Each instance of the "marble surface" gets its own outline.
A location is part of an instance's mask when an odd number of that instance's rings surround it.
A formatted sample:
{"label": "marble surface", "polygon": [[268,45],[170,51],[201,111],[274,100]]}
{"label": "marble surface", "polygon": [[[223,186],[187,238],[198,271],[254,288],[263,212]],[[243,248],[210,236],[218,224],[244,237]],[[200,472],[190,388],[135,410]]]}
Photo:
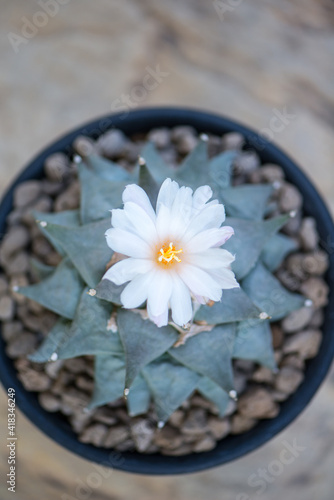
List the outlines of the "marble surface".
{"label": "marble surface", "polygon": [[[1,5],[1,55],[0,94],[1,109],[0,194],[6,188],[27,161],[45,145],[61,134],[84,121],[109,112],[132,96],[127,105],[130,109],[146,105],[187,105],[221,113],[262,131],[269,128],[277,111],[288,114],[284,126],[272,131],[274,141],[285,149],[305,170],[334,212],[334,129],[334,30],[334,8],[331,0],[223,0],[218,14],[214,3],[197,0],[125,0],[121,3],[114,0],[51,0],[48,14],[40,15],[48,1],[31,2],[12,0]],[[334,457],[334,377],[333,372],[302,416],[286,430],[262,448],[231,464],[201,473],[173,478],[129,475],[115,471],[96,488],[86,491],[86,497],[98,500],[140,499],[213,500],[281,499],[283,495],[298,500],[332,500],[334,486],[333,465]],[[16,498],[22,500],[45,498],[50,500],[81,498],[76,493],[76,486],[87,481],[95,466],[67,452],[47,438],[18,411],[18,457],[19,465]],[[259,469],[269,470],[284,448],[284,440],[292,445],[294,439],[303,449],[291,464],[285,466],[277,476],[264,480],[264,492],[257,494],[259,487],[250,486],[247,481],[258,480]],[[7,471],[5,442],[6,399],[2,390],[0,395],[1,415],[1,499],[13,498],[6,488],[4,475]],[[149,71],[158,65],[164,74],[156,87],[143,94],[138,88]],[[40,26],[27,28],[27,20]]]}

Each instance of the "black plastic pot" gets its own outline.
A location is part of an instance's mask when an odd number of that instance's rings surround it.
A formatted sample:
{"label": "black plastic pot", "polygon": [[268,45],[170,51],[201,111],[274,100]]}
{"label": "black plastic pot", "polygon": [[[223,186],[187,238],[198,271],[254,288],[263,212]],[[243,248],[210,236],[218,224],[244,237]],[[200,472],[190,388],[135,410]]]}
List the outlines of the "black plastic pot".
{"label": "black plastic pot", "polygon": [[305,214],[312,215],[316,220],[324,250],[329,254],[330,266],[326,279],[330,289],[329,303],[326,309],[323,327],[323,339],[318,355],[307,363],[304,381],[293,395],[281,405],[281,410],[277,418],[260,421],[256,427],[240,435],[229,436],[221,441],[213,451],[179,457],[140,454],[139,452],[115,453],[109,450],[82,443],[78,441],[68,422],[59,414],[48,413],[39,405],[36,394],[25,390],[18,379],[12,360],[5,355],[5,343],[0,338],[0,377],[5,388],[13,387],[16,392],[17,404],[23,413],[42,431],[69,450],[89,460],[125,471],[146,474],[177,474],[195,472],[229,462],[240,457],[264,444],[282,430],[299,415],[310,401],[328,372],[334,352],[334,225],[326,206],[314,187],[302,171],[279,149],[248,128],[220,116],[195,110],[178,108],[151,108],[107,116],[87,124],[69,133],[42,151],[25,169],[12,185],[2,202],[0,209],[0,235],[6,232],[6,218],[12,208],[13,190],[20,183],[29,179],[40,178],[43,174],[44,160],[54,152],[72,153],[71,145],[78,135],[84,134],[95,138],[112,127],[119,128],[129,135],[140,132],[146,132],[155,127],[173,127],[179,125],[191,125],[201,132],[211,133],[219,135],[233,131],[242,133],[247,138],[247,146],[256,150],[263,162],[279,164],[285,171],[287,179],[298,187],[303,196]]}

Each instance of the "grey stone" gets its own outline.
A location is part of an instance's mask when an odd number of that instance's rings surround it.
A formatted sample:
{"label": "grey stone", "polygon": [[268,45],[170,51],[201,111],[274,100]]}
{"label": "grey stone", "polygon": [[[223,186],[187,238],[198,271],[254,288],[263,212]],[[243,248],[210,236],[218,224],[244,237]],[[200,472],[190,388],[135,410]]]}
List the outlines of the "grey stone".
{"label": "grey stone", "polygon": [[110,158],[115,158],[123,155],[125,151],[128,141],[126,137],[123,132],[117,129],[113,129],[100,136],[96,144],[98,151],[104,155]]}
{"label": "grey stone", "polygon": [[146,451],[151,444],[154,436],[154,429],[152,424],[146,419],[137,419],[130,423],[131,435],[134,441],[137,450],[141,452]]}
{"label": "grey stone", "polygon": [[63,366],[64,362],[63,360],[57,360],[55,361],[51,361],[46,363],[45,366],[45,371],[49,377],[55,380],[58,377],[59,373]]}
{"label": "grey stone", "polygon": [[82,136],[78,136],[75,140],[73,144],[73,146],[76,151],[80,156],[85,157],[89,156],[94,153],[96,153],[96,150],[95,143],[90,137]]}
{"label": "grey stone", "polygon": [[310,307],[304,307],[290,313],[290,314],[283,319],[281,324],[283,329],[286,333],[291,333],[299,330],[303,328],[308,325],[311,320],[314,310]]}
{"label": "grey stone", "polygon": [[50,196],[44,195],[43,195],[24,212],[22,216],[22,222],[28,226],[36,226],[36,222],[35,218],[33,214],[33,211],[42,212],[50,212],[52,209],[53,202]]}
{"label": "grey stone", "polygon": [[274,379],[274,375],[272,371],[268,368],[264,366],[260,366],[257,370],[256,369],[252,376],[252,380],[259,383],[263,383],[270,384],[272,383]]}
{"label": "grey stone", "polygon": [[13,319],[15,310],[14,300],[9,296],[5,295],[0,298],[0,320],[5,321],[9,321]]}
{"label": "grey stone", "polygon": [[105,438],[105,445],[106,447],[110,447],[112,448],[121,443],[129,440],[130,436],[130,431],[128,427],[123,425],[116,425],[118,426],[114,426],[108,430],[108,433]]}
{"label": "grey stone", "polygon": [[230,433],[233,434],[239,434],[245,432],[249,430],[256,425],[256,424],[258,420],[254,418],[250,418],[246,416],[238,414],[236,414],[232,416]]}
{"label": "grey stone", "polygon": [[282,231],[284,233],[292,237],[298,237],[302,220],[301,212],[299,210],[295,216],[290,218],[287,223],[283,226]]}
{"label": "grey stone", "polygon": [[221,439],[230,433],[231,425],[229,419],[225,418],[220,418],[212,416],[208,418],[208,425],[210,434],[217,440]]}
{"label": "grey stone", "polygon": [[326,306],[328,302],[329,287],[323,279],[316,277],[311,277],[302,284],[300,288],[301,293],[305,295],[307,298],[312,300],[314,308],[318,308]]}
{"label": "grey stone", "polygon": [[176,410],[169,418],[168,422],[172,425],[176,427],[181,427],[184,420],[185,416],[184,412],[181,410]]}
{"label": "grey stone", "polygon": [[6,351],[7,355],[11,358],[16,358],[22,356],[26,356],[31,353],[35,350],[37,343],[37,337],[33,333],[27,332],[20,333],[12,340],[7,344]]}
{"label": "grey stone", "polygon": [[9,257],[25,248],[29,242],[30,238],[28,230],[24,226],[16,225],[11,228],[5,236],[1,245],[1,261],[6,261]]}
{"label": "grey stone", "polygon": [[54,181],[59,182],[64,180],[68,176],[69,170],[69,161],[68,156],[63,153],[54,153],[48,157],[45,161],[44,167],[44,171],[46,176],[50,181]]}
{"label": "grey stone", "polygon": [[39,394],[38,399],[41,406],[46,410],[50,412],[55,412],[59,411],[61,407],[61,403],[59,398],[56,397],[56,396],[49,392],[43,392]]}
{"label": "grey stone", "polygon": [[307,251],[311,251],[316,249],[318,245],[319,237],[316,226],[316,222],[314,218],[310,217],[305,217],[302,222],[299,235],[301,247]]}
{"label": "grey stone", "polygon": [[115,412],[110,408],[104,407],[100,407],[95,411],[94,416],[94,420],[105,424],[109,426],[116,424],[118,420],[115,415]]}
{"label": "grey stone", "polygon": [[19,321],[11,321],[9,322],[4,322],[1,326],[2,332],[2,336],[7,342],[13,339],[22,331],[23,327],[21,322]]}
{"label": "grey stone", "polygon": [[41,193],[41,182],[36,180],[30,180],[22,183],[17,186],[14,191],[14,200],[13,198],[14,207],[17,208],[27,207],[29,205],[37,199]]}
{"label": "grey stone", "polygon": [[231,132],[224,134],[222,137],[222,146],[224,150],[237,150],[241,149],[245,141],[243,135],[237,132]]}
{"label": "grey stone", "polygon": [[0,296],[6,294],[8,287],[8,282],[7,278],[3,275],[0,275]]}
{"label": "grey stone", "polygon": [[159,149],[163,149],[167,148],[170,144],[171,135],[170,130],[171,129],[165,128],[157,128],[159,129],[154,129],[149,132],[148,136],[148,140],[154,143],[157,148]]}
{"label": "grey stone", "polygon": [[80,389],[84,390],[88,392],[92,392],[94,388],[94,380],[91,378],[84,375],[81,375],[76,378],[76,386]]}
{"label": "grey stone", "polygon": [[242,152],[238,155],[234,161],[234,166],[236,173],[243,175],[249,175],[253,172],[259,167],[260,161],[258,155],[253,151],[245,151],[247,152]]}
{"label": "grey stone", "polygon": [[318,352],[322,338],[321,330],[312,329],[308,329],[301,332],[295,334],[288,338],[283,347],[283,352],[287,354],[288,353],[297,353],[304,359],[308,359],[314,357]]}
{"label": "grey stone", "polygon": [[184,441],[183,437],[179,430],[167,424],[166,424],[164,428],[157,430],[154,437],[154,443],[160,447],[166,449],[174,449],[180,447]]}
{"label": "grey stone", "polygon": [[261,387],[255,387],[249,389],[241,395],[237,404],[238,410],[242,416],[255,419],[260,418],[271,418],[272,413],[276,410],[276,405],[269,391]]}
{"label": "grey stone", "polygon": [[183,434],[202,434],[209,430],[208,425],[208,418],[205,410],[201,408],[191,408],[186,418],[183,423],[181,430]]}
{"label": "grey stone", "polygon": [[216,446],[216,440],[209,435],[206,436],[195,443],[192,448],[194,452],[198,453],[208,451],[212,449]]}
{"label": "grey stone", "polygon": [[302,197],[300,193],[297,188],[293,185],[286,182],[283,182],[279,194],[279,206],[283,213],[286,213],[291,211],[298,210],[302,207]]}
{"label": "grey stone", "polygon": [[175,456],[180,456],[190,454],[193,450],[191,444],[184,443],[186,444],[183,444],[179,447],[175,449],[169,449],[163,448],[160,452],[164,455]]}
{"label": "grey stone", "polygon": [[305,363],[303,358],[298,354],[286,354],[281,361],[280,365],[280,369],[281,368],[285,366],[289,366],[297,369],[298,370],[304,370],[305,366]]}
{"label": "grey stone", "polygon": [[45,373],[37,371],[33,369],[28,369],[22,373],[19,373],[18,376],[26,390],[40,392],[45,391],[49,389],[51,385],[51,380]]}
{"label": "grey stone", "polygon": [[304,256],[303,263],[303,267],[306,272],[311,275],[316,275],[320,276],[324,274],[327,270],[329,266],[329,260],[328,255],[324,251],[318,250]]}
{"label": "grey stone", "polygon": [[105,439],[108,433],[108,428],[106,425],[97,423],[99,424],[93,424],[88,426],[79,436],[79,441],[85,443],[90,443],[98,447],[103,446],[105,442]]}
{"label": "grey stone", "polygon": [[15,255],[9,260],[6,263],[4,267],[8,275],[11,276],[28,272],[29,268],[29,259],[28,255],[25,251],[21,251]]}
{"label": "grey stone", "polygon": [[276,376],[275,385],[276,390],[287,394],[291,394],[296,391],[298,387],[303,380],[304,376],[302,372],[291,366],[283,366],[280,370],[278,375]]}
{"label": "grey stone", "polygon": [[261,176],[262,180],[269,183],[280,182],[284,180],[285,176],[284,170],[278,165],[274,164],[264,164],[261,168]]}
{"label": "grey stone", "polygon": [[54,211],[57,212],[76,209],[79,207],[80,201],[80,186],[78,181],[73,181],[67,189],[58,195],[55,201],[54,206]]}

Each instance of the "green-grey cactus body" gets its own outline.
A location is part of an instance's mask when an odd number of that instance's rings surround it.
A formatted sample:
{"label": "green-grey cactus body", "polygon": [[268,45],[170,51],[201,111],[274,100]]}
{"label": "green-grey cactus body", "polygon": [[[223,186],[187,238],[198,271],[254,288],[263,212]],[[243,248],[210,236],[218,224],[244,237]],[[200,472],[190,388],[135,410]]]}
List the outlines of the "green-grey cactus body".
{"label": "green-grey cactus body", "polygon": [[[59,315],[58,322],[30,359],[37,363],[86,355],[95,355],[95,386],[90,408],[102,405],[126,395],[129,414],[133,416],[147,412],[152,400],[159,421],[163,422],[196,390],[218,407],[223,416],[230,397],[235,395],[233,379],[232,360],[237,358],[250,360],[275,370],[275,362],[271,339],[270,322],[278,320],[304,305],[304,298],[285,289],[273,274],[288,253],[296,248],[294,241],[278,232],[289,219],[290,214],[268,218],[268,208],[273,189],[271,185],[247,185],[231,187],[232,167],[235,153],[224,152],[213,158],[209,158],[205,136],[177,168],[166,165],[151,143],[146,144],[141,153],[142,158],[131,173],[118,165],[94,154],[77,163],[81,188],[81,204],[79,210],[56,213],[35,213],[35,217],[43,233],[63,258],[57,268],[34,265],[40,273],[41,282],[19,289],[21,293]],[[196,311],[191,328],[183,331],[171,322],[160,328],[148,319],[144,309],[129,310],[122,307],[120,295],[125,285],[118,286],[106,279],[100,280],[116,257],[106,243],[105,232],[110,226],[110,209],[121,207],[124,188],[130,184],[139,184],[147,193],[154,207],[160,185],[167,178],[171,178],[181,186],[188,186],[194,190],[203,185],[210,185],[215,199],[225,206],[227,216],[225,224],[233,227],[235,234],[223,246],[236,257],[231,267],[241,287],[224,290],[222,300],[213,304],[201,305]]]}

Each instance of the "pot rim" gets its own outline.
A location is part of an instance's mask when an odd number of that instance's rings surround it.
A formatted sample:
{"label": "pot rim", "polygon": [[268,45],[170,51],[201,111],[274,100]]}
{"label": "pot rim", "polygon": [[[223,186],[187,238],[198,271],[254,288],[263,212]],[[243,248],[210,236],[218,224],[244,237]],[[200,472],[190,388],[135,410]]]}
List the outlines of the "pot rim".
{"label": "pot rim", "polygon": [[79,442],[67,421],[61,415],[48,412],[39,405],[36,393],[26,391],[19,380],[12,360],[8,358],[5,352],[5,343],[0,335],[0,378],[5,389],[13,387],[16,393],[16,401],[19,408],[40,430],[70,451],[88,460],[123,471],[151,475],[181,474],[200,471],[224,464],[239,458],[263,445],[281,431],[301,413],[313,397],[329,370],[334,354],[334,338],[332,334],[334,321],[334,224],[324,201],[308,178],[293,161],[279,148],[272,143],[264,139],[250,128],[230,119],[211,113],[196,109],[177,107],[158,107],[156,108],[142,108],[130,112],[105,115],[76,128],[50,144],[32,159],[12,184],[3,198],[0,207],[0,235],[5,234],[6,224],[6,217],[12,208],[14,190],[17,185],[27,180],[42,177],[44,160],[51,154],[57,152],[73,154],[72,144],[77,135],[86,135],[95,138],[112,128],[120,128],[127,136],[137,132],[147,132],[153,128],[191,125],[199,132],[220,135],[230,132],[240,132],[246,139],[246,148],[255,150],[261,158],[262,163],[277,163],[284,169],[287,180],[296,185],[302,193],[304,202],[304,213],[313,216],[316,220],[323,248],[329,254],[330,268],[326,275],[326,280],[330,288],[329,302],[325,310],[325,317],[322,329],[323,339],[317,356],[307,362],[304,380],[295,393],[281,404],[280,413],[274,419],[262,420],[252,429],[242,434],[230,435],[218,442],[217,447],[210,451],[175,457],[156,454],[148,455],[137,452],[118,452]]}

